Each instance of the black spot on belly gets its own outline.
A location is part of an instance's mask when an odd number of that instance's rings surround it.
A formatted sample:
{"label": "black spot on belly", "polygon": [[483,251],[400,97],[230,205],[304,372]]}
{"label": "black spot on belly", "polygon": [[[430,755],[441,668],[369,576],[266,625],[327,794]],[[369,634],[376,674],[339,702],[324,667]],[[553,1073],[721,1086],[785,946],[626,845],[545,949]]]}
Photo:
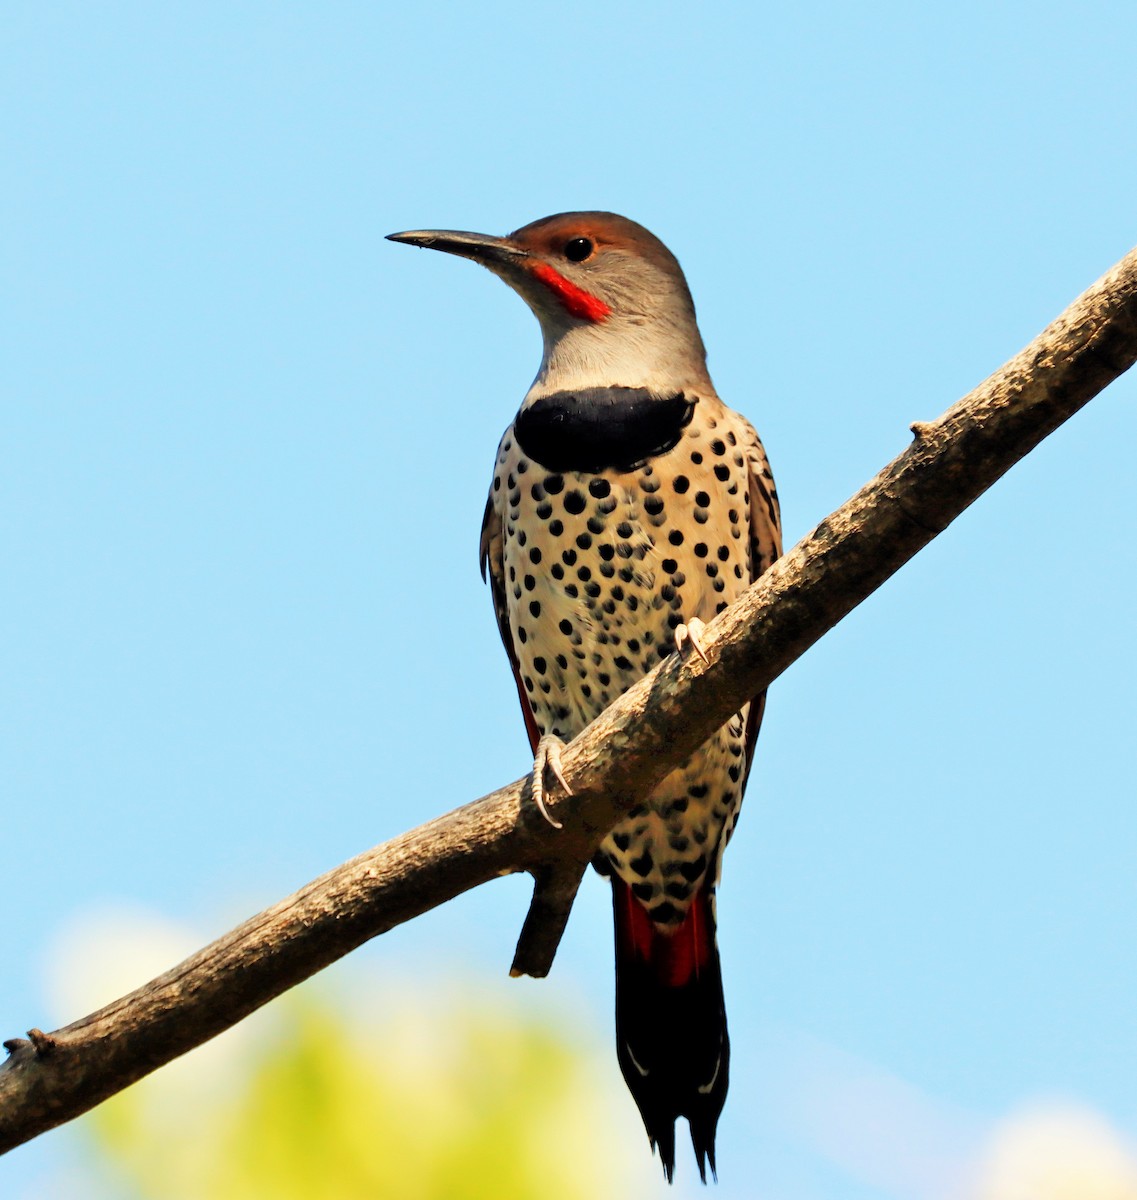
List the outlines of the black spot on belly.
{"label": "black spot on belly", "polygon": [[656,516],[663,512],[664,506],[662,500],[654,496],[646,498],[643,505],[645,510],[649,515]]}
{"label": "black spot on belly", "polygon": [[590,481],[589,486],[589,491],[592,496],[596,498],[601,499],[609,495],[611,490],[610,483],[605,478],[597,478]]}
{"label": "black spot on belly", "polygon": [[729,478],[730,474],[729,467],[724,464],[716,464],[714,468],[714,475],[722,482],[726,482]]}
{"label": "black spot on belly", "polygon": [[613,834],[613,843],[619,851],[624,852],[628,850],[630,843],[630,834],[621,832]]}
{"label": "black spot on belly", "polygon": [[653,885],[649,883],[634,883],[632,887],[633,894],[642,901],[647,901],[651,899],[654,893]]}
{"label": "black spot on belly", "polygon": [[673,482],[673,487],[676,492],[680,494],[686,493],[689,489],[690,483],[689,479],[684,475],[677,475]]}
{"label": "black spot on belly", "polygon": [[629,866],[635,873],[646,877],[652,870],[654,863],[649,849],[645,849],[643,854],[629,862]]}
{"label": "black spot on belly", "polygon": [[680,866],[680,872],[686,880],[693,883],[699,879],[706,869],[706,859],[704,855],[700,855],[697,859],[691,862],[682,863]]}
{"label": "black spot on belly", "polygon": [[564,484],[563,476],[559,474],[551,474],[546,477],[543,483],[544,490],[547,494],[552,495],[558,494],[563,490]]}
{"label": "black spot on belly", "polygon": [[575,515],[582,513],[585,509],[586,503],[585,497],[579,490],[573,489],[565,494],[563,503],[565,508],[568,513]]}

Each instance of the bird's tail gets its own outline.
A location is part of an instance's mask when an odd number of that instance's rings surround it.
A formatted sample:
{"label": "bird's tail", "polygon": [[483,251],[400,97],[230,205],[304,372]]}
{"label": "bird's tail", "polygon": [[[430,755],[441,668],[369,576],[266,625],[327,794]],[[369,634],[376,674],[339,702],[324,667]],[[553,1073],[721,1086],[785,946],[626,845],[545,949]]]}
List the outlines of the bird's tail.
{"label": "bird's tail", "polygon": [[715,1132],[728,1087],[729,1041],[715,928],[713,889],[707,882],[697,892],[681,925],[666,931],[655,925],[626,883],[612,875],[616,953],[616,1028],[618,1059],[624,1077],[640,1111],[653,1147],[658,1149],[667,1181],[673,1180],[675,1153],[675,1119],[687,1117],[701,1178],[705,1184],[707,1164],[715,1178]]}

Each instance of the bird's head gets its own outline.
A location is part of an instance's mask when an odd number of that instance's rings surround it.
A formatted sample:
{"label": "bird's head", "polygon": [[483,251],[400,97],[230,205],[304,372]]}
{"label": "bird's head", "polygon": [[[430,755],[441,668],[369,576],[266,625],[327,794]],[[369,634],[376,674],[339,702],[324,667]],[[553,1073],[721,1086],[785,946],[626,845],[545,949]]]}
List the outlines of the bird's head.
{"label": "bird's head", "polygon": [[505,237],[441,230],[412,231],[388,235],[393,240],[471,258],[499,276],[524,298],[541,323],[545,354],[529,398],[569,388],[605,386],[645,387],[662,392],[710,387],[693,301],[676,257],[650,231],[623,217],[607,212],[573,212],[542,218]]}

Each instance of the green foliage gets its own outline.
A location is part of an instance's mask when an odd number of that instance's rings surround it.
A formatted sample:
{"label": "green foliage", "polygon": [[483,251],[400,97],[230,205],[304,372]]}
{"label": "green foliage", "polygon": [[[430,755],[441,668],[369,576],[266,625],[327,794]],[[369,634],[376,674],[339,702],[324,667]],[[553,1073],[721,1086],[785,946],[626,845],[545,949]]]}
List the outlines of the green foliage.
{"label": "green foliage", "polygon": [[353,1200],[398,1197],[402,1200],[562,1199],[608,1194],[624,1152],[614,1142],[612,1117],[592,1052],[570,1042],[555,1021],[452,989],[446,1001],[419,999],[396,1012],[354,1019],[318,993],[293,994],[272,1006],[269,1025],[250,1047],[229,1035],[107,1103],[92,1116],[97,1145],[116,1180],[142,1200]]}

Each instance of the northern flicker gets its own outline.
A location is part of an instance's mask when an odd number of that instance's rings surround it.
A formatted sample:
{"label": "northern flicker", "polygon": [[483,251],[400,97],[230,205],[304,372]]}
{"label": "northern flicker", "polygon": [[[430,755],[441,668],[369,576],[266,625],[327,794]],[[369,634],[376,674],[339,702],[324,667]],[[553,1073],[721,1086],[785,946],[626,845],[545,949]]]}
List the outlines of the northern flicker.
{"label": "northern flicker", "polygon": [[[517,291],[538,317],[544,340],[542,366],[499,445],[481,536],[481,557],[534,753],[534,796],[560,784],[559,749],[662,658],[680,648],[701,650],[698,631],[781,555],[779,506],[766,454],[751,424],[720,401],[710,379],[691,295],[677,260],[655,236],[627,218],[604,212],[575,212],[543,218],[503,238],[453,231],[414,231],[390,235],[392,240],[455,254],[482,264]],[[676,1117],[687,1117],[701,1177],[715,1170],[715,1134],[728,1086],[729,1045],[716,935],[715,889],[749,772],[765,697],[757,697],[628,813],[603,842],[593,865],[611,881],[615,921],[617,1050],[620,1067],[670,1182],[674,1171]]]}

